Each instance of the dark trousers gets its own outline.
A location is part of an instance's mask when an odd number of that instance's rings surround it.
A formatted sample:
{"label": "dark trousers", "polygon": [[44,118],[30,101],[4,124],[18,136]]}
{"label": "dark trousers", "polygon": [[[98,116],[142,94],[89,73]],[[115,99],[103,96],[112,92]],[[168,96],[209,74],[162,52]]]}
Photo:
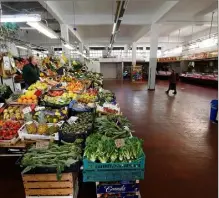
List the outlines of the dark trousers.
{"label": "dark trousers", "polygon": [[174,90],[174,93],[178,92],[176,90],[176,83],[169,83],[169,87],[167,91],[168,93],[170,90]]}

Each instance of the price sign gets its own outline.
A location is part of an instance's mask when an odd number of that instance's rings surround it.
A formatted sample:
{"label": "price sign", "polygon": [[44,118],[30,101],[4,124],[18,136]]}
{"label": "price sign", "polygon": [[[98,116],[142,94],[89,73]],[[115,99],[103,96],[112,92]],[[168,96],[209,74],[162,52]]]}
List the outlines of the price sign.
{"label": "price sign", "polygon": [[65,87],[66,85],[67,87],[67,83],[66,82],[62,82],[61,85]]}
{"label": "price sign", "polygon": [[32,111],[30,106],[27,107],[22,110],[24,115],[25,114],[32,112],[30,111]]}
{"label": "price sign", "polygon": [[15,67],[15,62],[13,58],[10,58],[10,62],[12,67],[15,68],[16,66]]}
{"label": "price sign", "polygon": [[79,117],[71,116],[67,121],[70,125],[74,123],[78,118]]}
{"label": "price sign", "polygon": [[40,111],[45,110],[45,107],[43,106],[37,106],[35,109],[35,111]]}
{"label": "price sign", "polygon": [[4,69],[7,70],[11,70],[11,65],[10,60],[8,56],[4,56],[3,59]]}
{"label": "price sign", "polygon": [[124,139],[116,139],[115,142],[116,147],[119,148],[124,146],[125,144],[125,143]]}
{"label": "price sign", "polygon": [[49,141],[38,141],[40,142],[36,142],[36,147],[37,149],[41,149],[48,148],[49,144]]}

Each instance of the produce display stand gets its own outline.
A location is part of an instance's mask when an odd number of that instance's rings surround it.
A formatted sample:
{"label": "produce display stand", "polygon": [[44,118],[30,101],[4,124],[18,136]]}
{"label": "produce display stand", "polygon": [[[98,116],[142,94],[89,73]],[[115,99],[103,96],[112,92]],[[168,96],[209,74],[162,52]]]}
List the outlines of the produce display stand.
{"label": "produce display stand", "polygon": [[[10,128],[4,131],[0,131],[2,141],[0,141],[0,156],[20,156],[16,163],[20,170],[22,177],[26,198],[32,198],[36,197],[41,198],[76,198],[80,187],[83,182],[99,182],[96,188],[96,193],[97,197],[104,197],[108,195],[119,197],[140,198],[139,180],[144,179],[146,157],[142,148],[142,140],[132,135],[131,123],[122,113],[114,93],[109,90],[103,90],[103,76],[95,72],[86,72],[77,70],[77,74],[70,72],[53,80],[47,77],[42,77],[42,81],[38,81],[29,87],[24,93],[16,94],[9,100],[7,106],[8,110],[2,109],[1,113],[5,116],[0,125],[6,123],[6,114],[10,120],[22,117],[19,121],[21,125],[17,132],[16,141],[10,141]],[[89,156],[84,155],[90,151],[87,141],[97,134],[100,138],[99,144],[103,147],[101,151],[107,151],[112,144],[116,153],[113,160],[108,152],[106,161],[92,151],[96,158],[92,162]],[[104,192],[100,189],[110,188],[111,184],[117,189],[121,188],[121,192],[115,190],[110,192]],[[20,107],[27,104],[22,110],[22,113],[8,107],[16,104]],[[133,71],[139,75],[142,73],[142,66],[137,66]],[[126,152],[130,149],[130,156],[123,154],[123,148]],[[142,76],[138,76],[137,81],[142,80]],[[107,141],[105,145],[101,140]],[[129,190],[124,190],[124,185]],[[95,144],[96,139],[91,142]],[[110,134],[106,131],[110,129]],[[4,135],[9,133],[9,137]],[[126,184],[121,182],[126,180]]]}
{"label": "produce display stand", "polygon": [[218,88],[218,81],[213,79],[209,79],[197,78],[184,76],[180,76],[180,81],[183,82],[187,83],[192,84],[198,85],[211,87],[216,88]]}
{"label": "produce display stand", "polygon": [[142,75],[143,71],[142,70],[142,66],[132,66],[132,70],[131,74],[132,78],[131,76],[132,82],[142,82],[143,80],[143,76]]}

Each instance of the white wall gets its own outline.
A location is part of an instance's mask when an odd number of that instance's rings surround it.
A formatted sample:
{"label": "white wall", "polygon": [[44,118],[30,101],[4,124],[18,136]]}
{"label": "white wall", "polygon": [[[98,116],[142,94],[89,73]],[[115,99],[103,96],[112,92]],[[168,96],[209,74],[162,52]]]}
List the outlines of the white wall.
{"label": "white wall", "polygon": [[88,63],[87,64],[88,70],[91,71],[100,73],[100,62],[98,61],[93,61]]}
{"label": "white wall", "polygon": [[117,64],[115,63],[101,63],[100,66],[100,71],[103,75],[103,78],[106,79],[116,79],[117,75]]}

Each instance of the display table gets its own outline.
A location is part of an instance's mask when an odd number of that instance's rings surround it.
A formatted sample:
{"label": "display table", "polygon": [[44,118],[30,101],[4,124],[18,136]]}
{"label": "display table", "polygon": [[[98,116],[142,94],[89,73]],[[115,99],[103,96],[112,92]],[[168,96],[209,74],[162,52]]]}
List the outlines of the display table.
{"label": "display table", "polygon": [[212,87],[214,88],[218,88],[218,81],[213,79],[209,79],[197,78],[184,76],[180,76],[180,81],[183,82],[193,84],[204,86]]}

